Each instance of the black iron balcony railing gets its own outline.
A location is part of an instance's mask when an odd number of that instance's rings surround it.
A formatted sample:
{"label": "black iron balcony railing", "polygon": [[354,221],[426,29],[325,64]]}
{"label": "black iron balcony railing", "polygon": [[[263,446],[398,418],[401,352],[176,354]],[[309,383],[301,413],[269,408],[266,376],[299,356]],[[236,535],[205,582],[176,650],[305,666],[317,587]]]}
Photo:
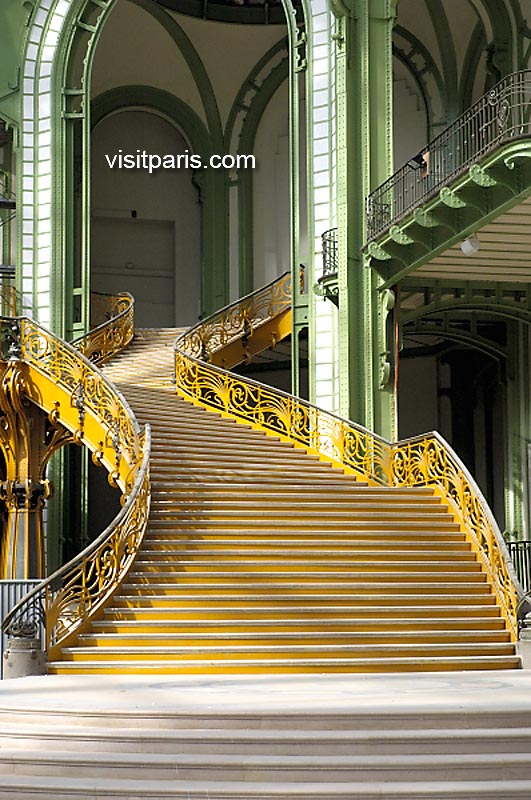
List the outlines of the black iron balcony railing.
{"label": "black iron balcony railing", "polygon": [[507,545],[516,573],[526,593],[531,591],[531,541],[526,540],[524,541],[508,542]]}
{"label": "black iron balcony railing", "polygon": [[0,227],[7,225],[16,217],[16,198],[14,193],[0,190]]}
{"label": "black iron balcony railing", "polygon": [[416,206],[430,197],[473,164],[498,146],[508,141],[531,136],[531,70],[526,70],[507,76],[474,104],[459,118],[367,197],[367,240],[371,241],[409,212]]}
{"label": "black iron balcony railing", "polygon": [[322,279],[335,275],[337,275],[338,269],[337,240],[337,228],[328,230],[322,234],[322,245],[323,267]]}

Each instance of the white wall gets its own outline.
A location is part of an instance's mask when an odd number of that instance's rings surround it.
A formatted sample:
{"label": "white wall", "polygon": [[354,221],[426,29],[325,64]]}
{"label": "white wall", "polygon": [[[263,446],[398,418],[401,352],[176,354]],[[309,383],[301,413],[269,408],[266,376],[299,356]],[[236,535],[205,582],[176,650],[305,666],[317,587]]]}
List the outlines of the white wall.
{"label": "white wall", "polygon": [[[189,105],[206,124],[204,106],[196,80],[172,38],[149,13],[126,0],[118,0],[106,23],[96,50],[91,89],[92,97],[115,87],[139,84],[160,88],[178,97]],[[259,128],[255,151],[259,167],[255,172],[254,207],[255,264],[254,283],[258,287],[290,267],[290,239],[288,134],[289,129],[288,85],[286,81],[269,103]],[[207,71],[223,127],[242,84],[258,60],[277,42],[286,36],[285,26],[235,25],[202,20],[171,12],[171,16],[183,28]],[[115,186],[116,172],[102,173],[101,133],[95,133],[94,147],[100,148],[93,159],[94,169],[100,169],[95,181],[104,180],[104,195],[113,198],[112,203],[121,208],[125,197],[130,207],[132,191],[137,205],[149,206],[142,213],[153,219],[185,220],[197,211],[197,195],[192,192],[185,193],[180,183],[182,176],[163,176],[122,175]],[[105,133],[116,146],[125,146],[121,136],[126,136],[130,147],[145,149],[151,152],[174,152],[159,149],[161,130],[150,125],[139,125],[137,132],[105,128]],[[232,190],[230,207],[231,245],[231,296],[239,297],[238,274],[238,228],[236,190]],[[197,314],[196,293],[199,287],[194,283],[182,296],[184,306],[177,322],[186,322]],[[195,273],[200,245],[195,238],[191,253],[185,252],[177,230],[175,264],[188,261]],[[96,221],[95,247],[97,259],[105,261],[106,228]],[[180,195],[178,207],[167,196],[178,187]],[[152,242],[155,234],[146,227],[145,242]],[[185,197],[189,198],[192,210],[184,212]],[[121,237],[131,238],[123,221]],[[237,138],[226,149],[234,154]],[[93,205],[98,207],[102,204],[93,192]],[[261,81],[272,67],[267,67],[261,76]],[[132,129],[137,124],[130,116]],[[175,291],[166,283],[167,292]],[[192,223],[193,238],[197,229]],[[134,244],[136,250],[144,245]],[[189,188],[189,175],[185,182]]]}
{"label": "white wall", "polygon": [[114,154],[121,148],[124,152],[135,153],[137,148],[160,154],[184,152],[188,146],[180,132],[167,122],[154,114],[140,111],[125,111],[106,118],[95,128],[92,139],[92,289],[98,291],[127,290],[134,294],[137,302],[137,321],[140,326],[167,326],[193,324],[200,313],[201,241],[198,193],[192,183],[191,169],[159,170],[151,174],[141,169],[110,169],[104,155]]}
{"label": "white wall", "polygon": [[394,166],[397,170],[428,143],[428,130],[425,106],[416,84],[410,73],[398,59],[394,59],[393,66],[393,125]]}
{"label": "white wall", "polygon": [[255,145],[255,154],[257,161],[257,167],[254,172],[254,287],[258,288],[290,268],[290,261],[289,144],[288,83],[286,80],[277,91],[266,108],[258,132]]}

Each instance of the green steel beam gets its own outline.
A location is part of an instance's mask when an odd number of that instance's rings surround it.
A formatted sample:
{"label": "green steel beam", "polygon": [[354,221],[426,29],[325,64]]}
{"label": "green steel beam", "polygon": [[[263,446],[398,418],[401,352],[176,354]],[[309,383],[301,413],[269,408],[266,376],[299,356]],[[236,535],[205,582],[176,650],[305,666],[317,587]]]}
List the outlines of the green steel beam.
{"label": "green steel beam", "polygon": [[380,277],[369,269],[361,250],[365,236],[364,199],[371,190],[387,178],[392,168],[392,30],[395,19],[395,4],[388,0],[353,0],[351,5],[335,3],[332,8],[337,17],[336,54],[338,117],[342,122],[338,130],[338,258],[340,412],[391,439],[396,436],[396,402],[393,372],[395,349],[392,300],[390,294],[380,294]]}

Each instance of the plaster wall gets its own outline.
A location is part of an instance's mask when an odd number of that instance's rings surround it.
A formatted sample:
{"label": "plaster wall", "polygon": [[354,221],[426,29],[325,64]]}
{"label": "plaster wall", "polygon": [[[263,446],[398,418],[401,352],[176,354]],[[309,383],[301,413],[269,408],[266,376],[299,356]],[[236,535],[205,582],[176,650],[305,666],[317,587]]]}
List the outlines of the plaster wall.
{"label": "plaster wall", "polygon": [[204,110],[196,83],[184,58],[168,33],[149,13],[126,0],[118,0],[104,26],[96,51],[91,81],[91,93],[92,97],[115,87],[127,85],[147,85],[176,94],[183,100],[205,121]]}
{"label": "plaster wall", "polygon": [[428,141],[427,123],[425,106],[412,78],[405,67],[396,58],[393,65],[393,152],[395,170],[399,168],[424,147]]}
{"label": "plaster wall", "polygon": [[286,80],[275,94],[265,110],[256,139],[254,151],[257,161],[257,166],[254,172],[254,288],[259,288],[290,268],[290,211],[289,196],[290,190],[289,151],[288,84]]}
{"label": "plaster wall", "polygon": [[[167,91],[187,103],[207,125],[204,103],[194,76],[179,49],[162,25],[144,10],[127,0],[119,0],[106,23],[96,51],[92,79],[92,97],[115,87],[138,84],[152,86]],[[286,80],[268,104],[259,126],[254,151],[259,167],[253,172],[254,190],[254,287],[262,286],[290,266],[289,155],[289,107],[288,84]],[[286,36],[285,26],[236,25],[200,20],[172,13],[171,17],[183,28],[206,69],[223,126],[244,80],[258,60],[277,42]],[[178,217],[185,222],[196,212],[184,210],[185,198],[197,207],[197,195],[181,191],[180,175],[172,174],[149,176],[135,172],[119,176],[118,186],[111,186],[118,173],[107,174],[97,193],[112,199],[119,208],[123,197],[146,209],[149,218],[175,217],[174,201],[169,201],[169,211],[162,211],[160,197],[180,196]],[[128,147],[145,149],[149,152],[181,152],[173,149],[161,150],[151,124],[125,133],[126,139],[120,142],[117,130],[106,129],[110,139],[107,145],[126,149],[124,141],[129,142]],[[230,256],[231,298],[238,298],[238,250],[237,187],[231,193],[229,211],[231,238]],[[196,223],[186,233],[192,253],[186,253],[189,270],[185,281],[195,274],[201,245],[196,240]],[[197,315],[196,293],[199,287],[194,283],[182,298],[188,312],[177,320],[180,324]],[[238,145],[237,135],[231,143],[217,144],[215,153],[235,152]],[[92,163],[100,169],[98,181],[102,179],[101,168],[103,156],[100,139],[93,144],[100,149]],[[176,230],[175,264],[180,262],[179,230]],[[117,236],[129,236],[123,224],[116,224]],[[107,236],[103,229],[96,236],[102,243]],[[140,251],[150,245],[148,236],[145,243],[139,242]],[[227,173],[227,181],[235,177],[234,173]],[[93,206],[99,204],[93,191]],[[147,197],[156,193],[160,199]],[[176,291],[168,285],[169,293]]]}
{"label": "plaster wall", "polygon": [[265,26],[259,25],[242,25],[202,20],[178,14],[172,14],[187,33],[194,45],[208,73],[213,88],[223,124],[225,124],[233,102],[245,78],[262,56],[278,41],[286,36],[286,27],[278,25]]}
{"label": "plaster wall", "polygon": [[181,133],[166,121],[153,114],[141,111],[124,111],[104,119],[94,130],[92,145],[92,289],[107,292],[126,290],[135,295],[137,323],[141,326],[166,326],[194,324],[200,311],[201,259],[201,215],[197,191],[192,182],[192,170],[183,168],[172,170],[161,169],[151,174],[141,169],[109,169],[105,154],[116,154],[121,147],[128,154],[147,147],[154,153],[184,153],[188,146]]}

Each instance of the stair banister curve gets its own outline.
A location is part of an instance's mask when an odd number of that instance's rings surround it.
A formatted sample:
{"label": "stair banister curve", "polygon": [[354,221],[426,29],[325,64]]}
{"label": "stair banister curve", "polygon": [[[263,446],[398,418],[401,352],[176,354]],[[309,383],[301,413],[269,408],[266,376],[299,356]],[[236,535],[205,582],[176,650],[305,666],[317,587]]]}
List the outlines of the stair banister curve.
{"label": "stair banister curve", "polygon": [[[213,353],[202,353],[200,344],[209,328],[222,312],[228,318],[241,319],[239,335],[245,336],[245,316],[241,312],[241,303],[250,303],[250,295],[199,323],[180,336],[175,343],[175,382],[177,392],[185,398],[298,445],[369,483],[388,486],[431,487],[452,509],[473,550],[479,553],[484,570],[488,574],[513,640],[518,638],[518,617],[525,607],[525,593],[517,578],[505,543],[491,511],[475,481],[457,455],[439,433],[434,432],[391,443],[356,423],[343,419],[304,400],[246,377],[241,376],[210,363]],[[270,291],[275,282],[265,288]]]}
{"label": "stair banister curve", "polygon": [[94,325],[88,333],[73,340],[72,345],[91,361],[99,364],[103,363],[122,350],[132,340],[134,333],[134,298],[127,292],[122,292],[118,294],[91,292],[91,319],[96,308],[104,319]]}
{"label": "stair banister curve", "polygon": [[4,359],[10,364],[17,364],[28,373],[28,398],[50,414],[50,418],[72,432],[74,440],[92,450],[94,463],[105,466],[109,473],[109,483],[121,489],[123,505],[116,517],[94,542],[23,597],[3,620],[2,630],[9,635],[26,635],[40,623],[45,624],[47,648],[52,657],[106,601],[125,578],[143,539],[148,520],[150,499],[149,464],[151,437],[149,424],[142,431],[128,403],[115,386],[103,376],[99,368],[71,345],[27,318],[0,318],[0,328],[8,331],[9,353]]}

